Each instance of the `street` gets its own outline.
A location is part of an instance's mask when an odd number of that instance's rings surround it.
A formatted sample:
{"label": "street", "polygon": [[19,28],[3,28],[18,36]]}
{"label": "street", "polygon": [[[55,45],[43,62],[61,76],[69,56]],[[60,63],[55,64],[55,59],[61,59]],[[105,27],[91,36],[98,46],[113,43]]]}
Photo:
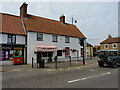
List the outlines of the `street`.
{"label": "street", "polygon": [[2,74],[3,84],[2,82],[3,88],[118,88],[118,68],[98,67],[97,62],[97,60],[93,60],[94,64],[87,65],[79,67],[59,69],[52,69],[42,70],[38,69],[25,71],[15,71],[3,72]]}

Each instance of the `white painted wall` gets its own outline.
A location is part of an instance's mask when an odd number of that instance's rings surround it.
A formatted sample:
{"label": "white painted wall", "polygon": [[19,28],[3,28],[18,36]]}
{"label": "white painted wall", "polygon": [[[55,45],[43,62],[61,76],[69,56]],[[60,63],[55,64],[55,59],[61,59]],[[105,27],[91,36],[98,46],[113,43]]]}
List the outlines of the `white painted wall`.
{"label": "white painted wall", "polygon": [[16,44],[24,44],[25,46],[25,36],[16,35]]}
{"label": "white painted wall", "polygon": [[[37,33],[35,32],[28,32],[28,36],[27,39],[28,37],[27,41],[28,39],[27,43],[28,41],[27,49],[28,47],[27,52],[27,60],[28,64],[30,64],[32,60],[32,57],[36,58],[36,54],[34,52],[35,46],[36,44],[51,45],[57,46],[58,51],[59,50],[62,50],[66,47],[70,47],[70,49],[75,49],[79,50],[79,58],[81,55],[81,47],[79,43],[79,38],[70,37],[70,43],[65,43],[65,36],[58,36],[58,42],[52,42],[52,35],[50,34],[43,34],[43,41],[37,41]],[[70,52],[70,55],[73,57],[77,57],[77,52]],[[65,57],[65,53],[63,51],[63,56],[60,57],[63,58]],[[57,54],[55,51],[54,56]]]}
{"label": "white painted wall", "polygon": [[[25,46],[25,36],[20,35],[16,35],[16,44],[24,44]],[[4,34],[0,33],[0,44],[7,44],[7,36],[8,38],[7,34]]]}
{"label": "white painted wall", "polygon": [[6,44],[7,42],[7,34],[4,34],[0,33],[0,39],[1,37],[0,44]]}

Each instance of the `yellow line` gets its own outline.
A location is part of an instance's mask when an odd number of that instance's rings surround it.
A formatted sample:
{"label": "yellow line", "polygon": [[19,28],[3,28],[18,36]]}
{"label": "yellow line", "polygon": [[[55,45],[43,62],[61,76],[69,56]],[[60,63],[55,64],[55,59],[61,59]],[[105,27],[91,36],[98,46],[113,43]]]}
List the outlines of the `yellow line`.
{"label": "yellow line", "polygon": [[48,69],[45,71],[55,71],[55,69]]}

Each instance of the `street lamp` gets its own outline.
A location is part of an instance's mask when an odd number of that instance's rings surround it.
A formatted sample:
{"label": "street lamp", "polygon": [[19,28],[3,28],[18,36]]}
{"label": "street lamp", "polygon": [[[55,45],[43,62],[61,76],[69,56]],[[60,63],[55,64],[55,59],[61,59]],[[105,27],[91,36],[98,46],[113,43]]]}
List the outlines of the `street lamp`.
{"label": "street lamp", "polygon": [[83,65],[85,65],[85,55],[84,52],[85,54],[84,48],[85,50],[84,43],[84,39],[80,39],[80,45],[83,46]]}

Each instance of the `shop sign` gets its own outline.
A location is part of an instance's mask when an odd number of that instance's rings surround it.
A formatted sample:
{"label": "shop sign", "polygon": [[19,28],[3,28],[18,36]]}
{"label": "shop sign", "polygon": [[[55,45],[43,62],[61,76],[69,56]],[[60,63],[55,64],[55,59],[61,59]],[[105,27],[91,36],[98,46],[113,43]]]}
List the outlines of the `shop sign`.
{"label": "shop sign", "polygon": [[22,50],[24,48],[14,48],[14,50]]}

